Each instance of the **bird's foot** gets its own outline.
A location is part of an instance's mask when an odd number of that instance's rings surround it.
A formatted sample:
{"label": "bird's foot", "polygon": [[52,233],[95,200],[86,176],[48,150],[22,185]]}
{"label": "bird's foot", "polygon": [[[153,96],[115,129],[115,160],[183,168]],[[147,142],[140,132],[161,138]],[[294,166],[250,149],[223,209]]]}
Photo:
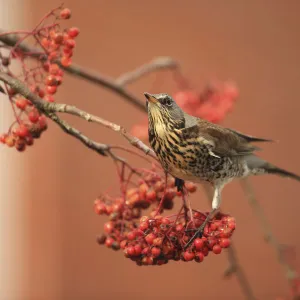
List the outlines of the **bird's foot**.
{"label": "bird's foot", "polygon": [[205,227],[208,223],[208,222],[212,220],[217,211],[216,209],[213,209],[207,216],[203,223],[201,225],[196,231],[194,235],[192,237],[187,243],[184,247],[184,251],[185,250],[192,244],[195,239],[199,237],[201,238],[203,234]]}
{"label": "bird's foot", "polygon": [[[193,230],[197,230],[196,231],[192,237],[187,243],[184,247],[184,251],[185,250],[193,243],[196,238],[201,238],[203,234],[204,229],[207,223],[204,222],[198,229],[193,229]],[[187,231],[191,231],[191,230],[187,230]]]}
{"label": "bird's foot", "polygon": [[184,190],[184,180],[177,178],[175,178],[175,187],[177,187],[177,191],[180,192],[182,192],[183,194]]}

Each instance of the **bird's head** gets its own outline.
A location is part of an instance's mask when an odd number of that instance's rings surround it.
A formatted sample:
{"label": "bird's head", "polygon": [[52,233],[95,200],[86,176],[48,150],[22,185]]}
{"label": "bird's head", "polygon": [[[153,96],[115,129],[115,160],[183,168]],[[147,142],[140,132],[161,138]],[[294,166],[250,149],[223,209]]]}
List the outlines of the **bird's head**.
{"label": "bird's head", "polygon": [[159,94],[150,94],[145,92],[144,94],[147,100],[147,106],[149,122],[149,128],[150,130],[157,126],[167,128],[171,127],[179,129],[184,127],[185,123],[184,113],[180,107],[176,103],[172,98],[172,97],[167,94],[163,93]]}

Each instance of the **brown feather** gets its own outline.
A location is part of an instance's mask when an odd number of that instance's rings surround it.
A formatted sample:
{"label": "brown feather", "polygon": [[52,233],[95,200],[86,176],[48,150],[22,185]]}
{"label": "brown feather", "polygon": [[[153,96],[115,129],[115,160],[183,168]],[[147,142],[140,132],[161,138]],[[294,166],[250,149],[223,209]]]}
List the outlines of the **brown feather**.
{"label": "brown feather", "polygon": [[182,133],[184,138],[186,139],[198,137],[202,138],[212,145],[211,148],[212,152],[217,155],[223,157],[227,156],[228,157],[248,155],[253,153],[255,151],[259,150],[259,148],[250,144],[246,138],[229,129],[220,126],[201,119],[197,119],[197,124],[191,127],[182,129]]}

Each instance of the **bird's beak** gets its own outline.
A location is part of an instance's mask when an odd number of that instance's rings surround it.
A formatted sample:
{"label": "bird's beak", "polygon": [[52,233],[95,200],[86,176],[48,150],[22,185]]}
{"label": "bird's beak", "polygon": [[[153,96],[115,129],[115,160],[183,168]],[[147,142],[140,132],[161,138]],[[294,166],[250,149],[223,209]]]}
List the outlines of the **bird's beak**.
{"label": "bird's beak", "polygon": [[148,101],[154,104],[158,103],[158,101],[155,97],[155,96],[149,93],[145,92],[144,94],[147,100]]}

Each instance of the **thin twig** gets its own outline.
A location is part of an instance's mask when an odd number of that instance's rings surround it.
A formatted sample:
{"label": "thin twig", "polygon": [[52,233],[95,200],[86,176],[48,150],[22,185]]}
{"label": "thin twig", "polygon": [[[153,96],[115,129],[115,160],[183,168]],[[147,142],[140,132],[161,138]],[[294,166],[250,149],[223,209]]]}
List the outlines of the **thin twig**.
{"label": "thin twig", "polygon": [[178,68],[178,63],[171,58],[169,57],[158,57],[147,63],[139,67],[132,71],[123,74],[116,79],[116,84],[120,86],[125,86],[137,80],[147,74],[152,72],[156,72],[157,70],[168,69]]}
{"label": "thin twig", "polygon": [[[0,80],[7,84],[11,87],[18,93],[22,95],[27,99],[31,101],[35,107],[46,115],[59,125],[63,130],[84,142],[89,148],[93,148],[95,151],[99,152],[99,145],[101,144],[96,143],[94,144],[84,136],[80,132],[63,121],[59,118],[57,116],[55,113],[66,113],[74,115],[79,117],[89,122],[94,122],[101,125],[106,127],[119,133],[132,145],[142,151],[146,154],[156,159],[156,156],[152,149],[151,149],[140,140],[129,133],[121,126],[101,118],[88,113],[76,107],[65,104],[55,103],[51,103],[47,102],[39,97],[35,94],[30,91],[22,82],[17,79],[13,78],[7,74],[0,72]],[[110,149],[100,149],[108,151]],[[112,156],[111,151],[109,154]]]}
{"label": "thin twig", "polygon": [[[98,72],[88,69],[76,64],[72,64],[71,66],[67,67],[62,66],[59,61],[56,61],[62,69],[71,74],[95,84],[100,85],[118,94],[128,101],[133,105],[140,110],[145,111],[145,106],[143,102],[141,102],[139,98],[134,96],[124,88],[125,85],[130,83],[149,73],[163,69],[173,69],[178,67],[178,65],[171,57],[157,57],[150,62],[130,72],[124,74],[115,79],[103,75]],[[17,45],[20,50],[26,54],[27,52],[32,57],[42,60],[46,58],[45,53],[39,49],[30,47],[24,43],[19,44],[20,38],[14,34],[3,35],[4,31],[0,29],[0,41],[5,44],[12,47]]]}
{"label": "thin twig", "polygon": [[[259,202],[258,202],[256,198],[252,187],[250,183],[246,177],[245,179],[241,180],[241,186],[244,191],[249,204],[257,218],[260,224],[263,231],[265,240],[271,245],[272,245],[274,249],[277,253],[279,263],[282,265],[285,271],[285,275],[292,290],[292,291],[296,291],[295,287],[294,282],[298,275],[297,273],[287,261],[284,254],[283,247],[278,241],[273,233],[270,225]],[[299,297],[300,295],[296,295]]]}
{"label": "thin twig", "polygon": [[[224,273],[224,277],[228,277],[234,274],[235,274],[246,300],[254,300],[256,299],[252,288],[243,268],[239,262],[237,256],[236,250],[234,246],[233,242],[231,242],[230,246],[227,250],[229,265],[225,272]],[[203,185],[208,200],[211,205],[212,195],[211,191],[207,185]]]}
{"label": "thin twig", "polygon": [[61,128],[62,130],[81,141],[84,145],[102,155],[105,156],[107,155],[106,152],[109,151],[109,146],[105,144],[101,144],[94,141],[93,141],[76,129],[71,126],[65,121],[61,119],[54,113],[47,113],[46,115],[53,121],[58,124]]}

